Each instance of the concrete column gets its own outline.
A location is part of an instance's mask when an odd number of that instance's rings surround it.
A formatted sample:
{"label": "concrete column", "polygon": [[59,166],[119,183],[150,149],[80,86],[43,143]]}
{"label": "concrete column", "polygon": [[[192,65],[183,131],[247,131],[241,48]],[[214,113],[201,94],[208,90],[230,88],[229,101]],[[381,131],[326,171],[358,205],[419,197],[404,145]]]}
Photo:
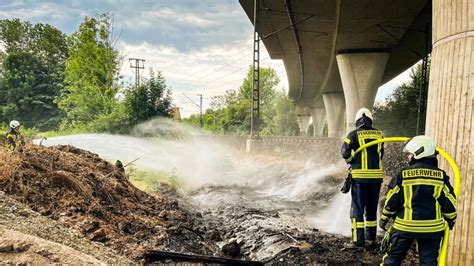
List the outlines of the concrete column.
{"label": "concrete column", "polygon": [[323,94],[323,99],[327,116],[328,126],[328,137],[340,137],[344,135],[344,121],[345,109],[344,94],[341,92],[333,92],[331,93],[327,93]]}
{"label": "concrete column", "polygon": [[316,137],[322,137],[326,120],[326,112],[324,107],[318,107],[314,108],[311,108],[311,114],[313,126],[313,136]]}
{"label": "concrete column", "polygon": [[[457,201],[457,209],[458,217],[454,229],[450,234],[447,265],[474,265],[474,14],[474,2],[462,0],[433,0],[433,47],[431,61],[426,128],[426,135],[434,137],[438,145],[451,155],[459,167],[461,179],[461,188]],[[440,167],[448,172],[453,183],[453,174],[451,169],[444,159],[440,159]]]}
{"label": "concrete column", "polygon": [[355,127],[354,120],[357,110],[363,107],[372,109],[376,94],[381,82],[389,54],[382,52],[370,52],[368,53],[353,53],[339,54],[336,56],[344,92],[346,107],[346,132],[352,131]]}
{"label": "concrete column", "polygon": [[302,136],[307,136],[308,132],[309,124],[310,126],[311,116],[309,115],[298,115],[297,118],[298,126],[299,124],[300,134]]}

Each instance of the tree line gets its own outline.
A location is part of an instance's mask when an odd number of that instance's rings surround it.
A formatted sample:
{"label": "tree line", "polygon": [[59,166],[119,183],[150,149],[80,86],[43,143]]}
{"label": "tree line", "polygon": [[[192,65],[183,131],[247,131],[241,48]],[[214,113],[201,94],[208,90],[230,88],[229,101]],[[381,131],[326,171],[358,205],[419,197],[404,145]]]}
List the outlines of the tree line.
{"label": "tree line", "polygon": [[[220,134],[230,134],[245,135],[250,134],[251,118],[253,68],[249,67],[246,77],[238,90],[229,90],[223,95],[212,97],[210,103],[210,107],[203,114],[203,129],[210,132]],[[261,124],[260,126],[262,135],[297,135],[299,132],[297,121],[297,113],[293,101],[288,97],[284,91],[279,91],[275,89],[280,81],[274,69],[270,68],[260,68],[260,94]],[[197,127],[200,125],[200,114],[194,114],[184,120],[184,121]]]}
{"label": "tree line", "polygon": [[[120,74],[120,70],[123,59],[115,45],[117,38],[114,32],[113,21],[107,13],[84,18],[77,31],[68,36],[53,26],[41,23],[35,24],[17,19],[0,19],[0,119],[4,124],[13,119],[20,120],[24,126],[42,131],[73,130],[96,132],[127,133],[135,125],[155,117],[171,117],[172,109],[171,92],[161,72],[151,70],[149,78],[138,86],[126,84]],[[250,134],[252,82],[252,70],[250,66],[246,76],[238,90],[227,90],[224,95],[216,96],[211,99],[210,106],[203,114],[203,126],[204,130],[220,134]],[[421,78],[421,65],[411,72],[411,80],[400,86],[382,103],[376,104],[374,108],[375,124],[389,135],[413,136],[416,132],[419,86]],[[272,68],[260,68],[261,124],[261,135],[298,135],[299,131],[294,103],[284,92],[275,89],[280,80]],[[200,125],[200,116],[196,114],[182,121],[196,126]]]}
{"label": "tree line", "polygon": [[94,17],[86,17],[80,25],[78,30],[69,36],[51,25],[39,23],[35,24],[17,19],[0,20],[0,40],[4,50],[0,52],[0,120],[5,123],[13,119],[20,120],[24,126],[44,131],[59,130],[76,130],[119,133],[127,132],[133,125],[157,116],[170,117],[172,103],[170,90],[161,72],[150,72],[150,78],[137,87],[125,84],[119,73],[123,59],[118,51],[114,46],[117,40],[110,16],[105,13]]}

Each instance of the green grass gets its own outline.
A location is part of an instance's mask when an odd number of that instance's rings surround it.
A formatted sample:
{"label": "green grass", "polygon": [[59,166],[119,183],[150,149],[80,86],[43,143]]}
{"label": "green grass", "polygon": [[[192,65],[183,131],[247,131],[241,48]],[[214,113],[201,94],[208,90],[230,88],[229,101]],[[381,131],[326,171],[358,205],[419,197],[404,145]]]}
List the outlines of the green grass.
{"label": "green grass", "polygon": [[126,171],[130,178],[130,182],[135,186],[141,190],[150,193],[155,191],[159,188],[161,183],[165,183],[171,186],[176,189],[180,188],[181,183],[176,175],[177,174],[156,171],[144,170],[139,169],[133,166],[128,166]]}
{"label": "green grass", "polygon": [[45,138],[52,137],[63,136],[81,134],[90,133],[92,132],[88,132],[86,129],[82,128],[73,128],[75,129],[71,129],[56,131],[50,131],[42,132],[38,134],[41,137],[47,137]]}

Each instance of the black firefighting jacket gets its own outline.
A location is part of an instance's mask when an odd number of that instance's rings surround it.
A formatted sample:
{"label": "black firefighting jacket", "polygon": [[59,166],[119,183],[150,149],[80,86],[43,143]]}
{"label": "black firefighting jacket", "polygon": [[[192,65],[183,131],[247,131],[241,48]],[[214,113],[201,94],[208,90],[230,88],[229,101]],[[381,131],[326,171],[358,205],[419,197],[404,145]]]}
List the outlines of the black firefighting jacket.
{"label": "black firefighting jacket", "polygon": [[[363,183],[381,183],[383,178],[383,172],[382,159],[384,151],[383,143],[379,143],[364,150],[357,154],[350,162],[352,170],[351,170],[353,181]],[[343,158],[347,160],[351,157],[352,151],[356,150],[361,146],[372,141],[383,138],[383,133],[381,130],[375,129],[371,126],[372,122],[369,118],[364,117],[357,121],[357,129],[349,133],[343,142],[341,153]]]}
{"label": "black firefighting jacket", "polygon": [[437,158],[425,158],[418,160],[414,160],[395,177],[391,181],[388,186],[390,190],[387,195],[385,205],[382,211],[381,219],[395,218],[393,227],[399,231],[409,233],[418,237],[438,237],[442,236],[445,226],[444,220],[454,223],[456,216],[456,200],[454,191],[445,172],[437,167]]}

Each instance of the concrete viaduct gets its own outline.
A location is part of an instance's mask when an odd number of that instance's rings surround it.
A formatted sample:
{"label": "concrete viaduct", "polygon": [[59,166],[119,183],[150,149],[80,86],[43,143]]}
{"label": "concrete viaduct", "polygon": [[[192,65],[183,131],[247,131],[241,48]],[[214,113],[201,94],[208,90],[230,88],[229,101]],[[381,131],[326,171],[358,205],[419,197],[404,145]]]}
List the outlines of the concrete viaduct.
{"label": "concrete viaduct", "polygon": [[[474,0],[261,0],[259,34],[272,58],[283,60],[289,78],[289,96],[294,99],[300,115],[299,120],[301,129],[305,130],[312,119],[316,135],[322,135],[324,122],[328,122],[329,136],[340,137],[351,127],[356,110],[361,106],[372,107],[378,87],[419,61],[425,53],[426,34],[422,31],[428,22],[431,26],[430,41],[432,45],[426,128],[426,134],[435,138],[438,144],[454,157],[460,169],[462,184],[458,202],[458,221],[450,237],[447,265],[474,265],[474,136],[473,132],[474,116]],[[240,0],[241,6],[253,21],[253,0]],[[443,159],[440,163],[443,169],[451,169]]]}
{"label": "concrete viaduct", "polygon": [[[321,136],[327,119],[329,137],[341,137],[345,132],[345,124],[350,130],[356,112],[361,106],[372,107],[379,86],[395,77],[421,59],[425,53],[426,35],[423,31],[427,23],[431,23],[431,2],[426,0],[399,0],[395,1],[367,0],[350,1],[346,0],[300,0],[296,1],[282,0],[261,0],[259,15],[259,34],[272,59],[282,59],[288,76],[289,86],[289,95],[294,101],[299,112],[298,121],[303,132],[306,132],[311,119],[313,123],[315,136]],[[254,0],[239,0],[251,20],[253,20]]]}

